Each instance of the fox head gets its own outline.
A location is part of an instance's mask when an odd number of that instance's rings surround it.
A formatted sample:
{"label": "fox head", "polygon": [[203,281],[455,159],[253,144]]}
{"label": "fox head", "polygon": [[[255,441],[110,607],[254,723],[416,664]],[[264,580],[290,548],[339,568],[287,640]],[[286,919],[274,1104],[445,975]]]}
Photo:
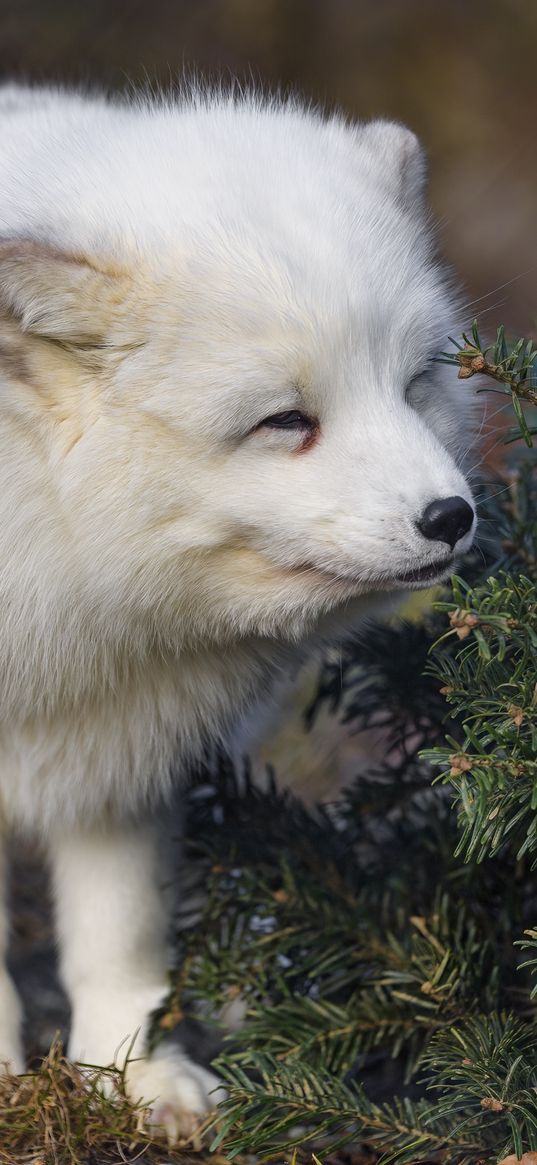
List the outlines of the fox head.
{"label": "fox head", "polygon": [[[447,577],[474,537],[475,517],[471,491],[462,466],[472,439],[467,387],[434,360],[454,323],[455,302],[450,282],[436,260],[424,200],[424,162],[417,139],[402,126],[380,122],[353,127],[334,117],[326,121],[293,107],[218,102],[188,113],[191,156],[173,136],[173,110],[131,114],[118,110],[117,157],[113,127],[93,145],[92,184],[86,188],[83,170],[64,179],[61,214],[46,193],[19,219],[8,215],[0,251],[1,349],[12,388],[3,403],[34,436],[32,455],[45,464],[50,496],[47,523],[57,541],[59,570],[76,581],[78,602],[130,627],[147,620],[170,642],[259,636],[297,638],[356,597],[421,586]],[[129,149],[147,140],[143,161],[130,161]],[[102,190],[94,176],[102,154]]]}

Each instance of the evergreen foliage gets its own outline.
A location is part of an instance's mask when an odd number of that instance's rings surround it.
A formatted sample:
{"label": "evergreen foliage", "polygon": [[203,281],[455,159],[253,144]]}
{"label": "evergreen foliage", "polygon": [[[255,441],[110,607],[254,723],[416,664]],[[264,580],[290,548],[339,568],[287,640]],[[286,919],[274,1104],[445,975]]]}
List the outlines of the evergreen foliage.
{"label": "evergreen foliage", "polygon": [[[165,1028],[199,1000],[211,1001],[216,1013],[241,998],[247,1007],[247,1024],[227,1039],[216,1065],[230,1092],[215,1121],[213,1146],[230,1157],[245,1152],[282,1162],[292,1145],[309,1158],[313,1149],[323,1160],[344,1142],[371,1150],[379,1162],[487,1165],[537,1149],[537,874],[537,585],[537,474],[533,451],[504,482],[486,487],[482,508],[486,537],[423,623],[384,625],[331,651],[307,723],[325,706],[359,731],[376,727],[387,744],[384,762],[359,775],[335,805],[309,810],[269,778],[263,790],[223,762],[192,785],[187,833],[210,887],[199,924],[178,933],[184,961],[159,1024]],[[530,412],[537,400],[536,349],[524,340],[508,346],[501,328],[491,349],[484,348],[476,327],[445,359],[458,367],[460,377],[487,374],[513,402],[519,434],[530,448],[536,431]]]}

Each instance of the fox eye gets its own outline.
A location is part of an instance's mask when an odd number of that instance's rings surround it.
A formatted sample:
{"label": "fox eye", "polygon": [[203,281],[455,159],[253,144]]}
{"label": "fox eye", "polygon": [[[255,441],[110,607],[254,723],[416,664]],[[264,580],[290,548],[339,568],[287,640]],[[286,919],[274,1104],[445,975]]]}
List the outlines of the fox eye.
{"label": "fox eye", "polygon": [[259,427],[268,427],[277,429],[296,430],[312,429],[316,423],[312,419],[300,411],[294,410],[288,410],[268,417],[263,420]]}
{"label": "fox eye", "polygon": [[416,400],[419,400],[430,385],[430,381],[433,376],[436,369],[436,361],[434,357],[430,357],[419,372],[417,372],[407,384],[405,389],[404,396],[406,403],[411,404]]}

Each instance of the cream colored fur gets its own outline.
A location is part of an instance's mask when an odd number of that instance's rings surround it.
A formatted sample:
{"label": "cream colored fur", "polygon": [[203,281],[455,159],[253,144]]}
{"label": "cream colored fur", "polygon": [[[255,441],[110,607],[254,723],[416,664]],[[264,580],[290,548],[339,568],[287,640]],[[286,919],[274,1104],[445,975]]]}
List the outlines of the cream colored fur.
{"label": "cream colored fur", "polygon": [[[454,561],[445,544],[424,539],[414,524],[430,500],[456,495],[472,500],[461,466],[470,440],[465,390],[431,361],[453,323],[453,293],[435,258],[423,202],[423,159],[411,131],[387,122],[355,127],[288,103],[198,95],[171,102],[108,103],[104,99],[10,87],[0,94],[0,605],[0,811],[3,828],[38,835],[49,848],[54,875],[63,974],[73,1006],[71,1055],[99,1064],[143,1053],[148,1014],[165,992],[167,954],[152,812],[170,791],[172,770],[230,728],[315,641],[375,610],[404,586],[407,572],[430,565],[435,577],[447,577]],[[206,1109],[215,1078],[174,1052],[132,1067],[131,1090],[157,1102],[156,1111],[174,1132],[186,1114]],[[22,1068],[14,987],[0,972],[0,1058]],[[294,410],[312,419],[309,430],[276,428],[265,419]],[[455,548],[462,552],[472,540],[470,531]]]}

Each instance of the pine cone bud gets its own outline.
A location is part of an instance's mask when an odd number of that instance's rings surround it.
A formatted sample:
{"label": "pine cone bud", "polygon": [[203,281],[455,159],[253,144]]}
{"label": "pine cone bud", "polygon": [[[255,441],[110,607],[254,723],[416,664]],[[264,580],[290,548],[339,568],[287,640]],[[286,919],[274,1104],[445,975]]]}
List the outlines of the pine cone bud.
{"label": "pine cone bud", "polygon": [[455,776],[459,775],[464,772],[470,771],[475,763],[473,759],[463,753],[450,755],[448,759],[451,766],[450,775]]}
{"label": "pine cone bud", "polygon": [[524,710],[518,706],[514,704],[510,704],[507,709],[507,713],[517,727],[520,727],[524,720],[525,716]]}
{"label": "pine cone bud", "polygon": [[486,1097],[480,1100],[480,1105],[483,1109],[496,1112],[500,1112],[503,1111],[503,1106],[502,1102],[494,1098],[490,1097]]}

